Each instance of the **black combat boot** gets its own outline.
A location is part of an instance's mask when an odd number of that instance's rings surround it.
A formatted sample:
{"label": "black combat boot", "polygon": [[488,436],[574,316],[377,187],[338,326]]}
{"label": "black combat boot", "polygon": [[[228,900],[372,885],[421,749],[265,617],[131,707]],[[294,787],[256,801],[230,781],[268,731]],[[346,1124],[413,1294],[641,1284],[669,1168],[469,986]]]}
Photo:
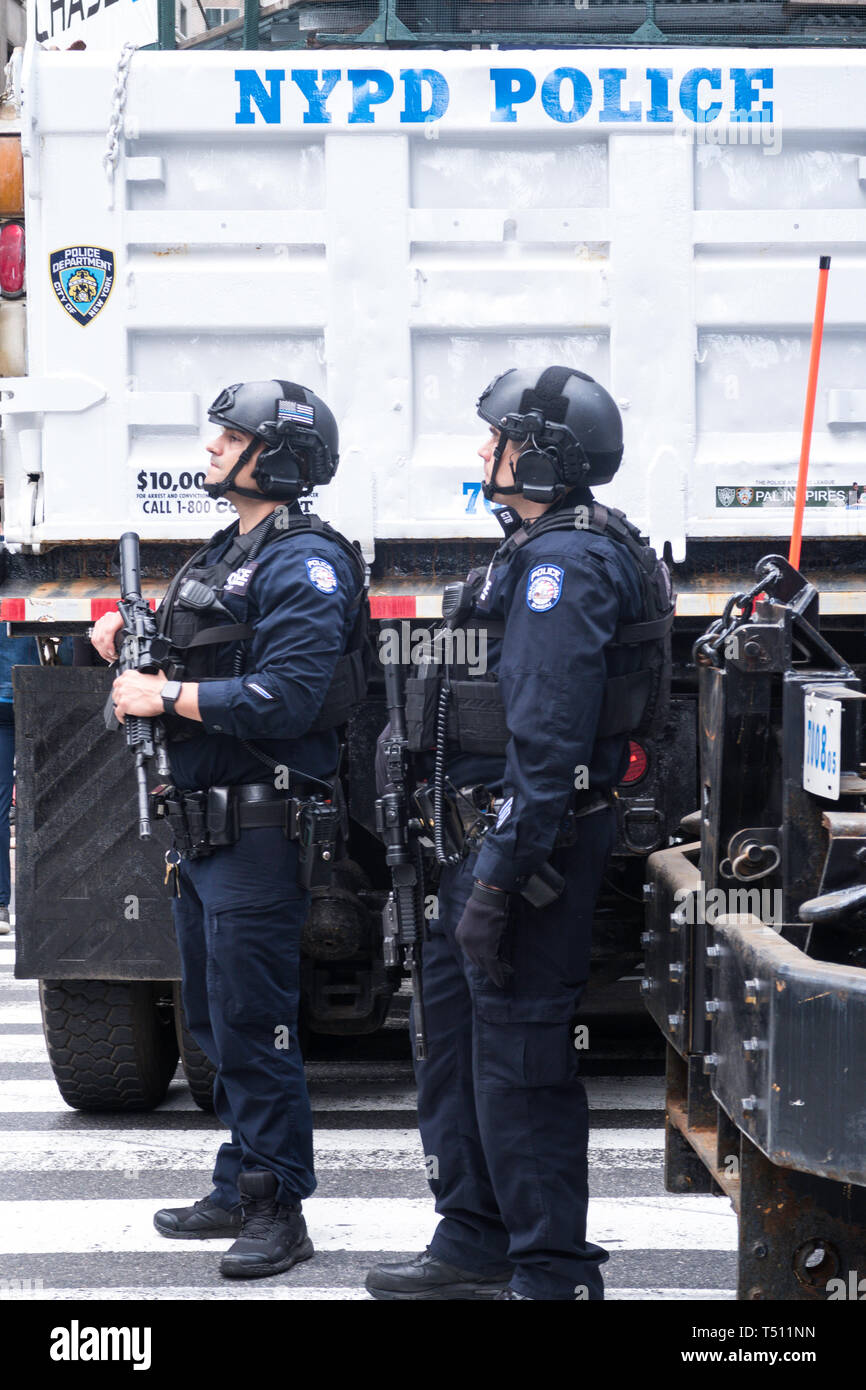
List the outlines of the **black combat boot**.
{"label": "black combat boot", "polygon": [[483,1275],[454,1267],[439,1260],[428,1251],[402,1263],[376,1265],[368,1274],[365,1285],[372,1298],[384,1300],[448,1300],[493,1299],[509,1285],[512,1271],[510,1267],[495,1275]]}
{"label": "black combat boot", "polygon": [[161,1209],[154,1216],[154,1226],[162,1236],[179,1239],[207,1239],[233,1237],[240,1233],[242,1221],[242,1210],[240,1205],[229,1210],[215,1203],[209,1194],[189,1207]]}
{"label": "black combat boot", "polygon": [[277,1176],[269,1170],[253,1170],[239,1173],[238,1184],[243,1210],[243,1221],[240,1236],[222,1258],[219,1271],[226,1277],[247,1278],[264,1277],[286,1271],[299,1261],[309,1259],[315,1253],[298,1203],[284,1205],[277,1202]]}

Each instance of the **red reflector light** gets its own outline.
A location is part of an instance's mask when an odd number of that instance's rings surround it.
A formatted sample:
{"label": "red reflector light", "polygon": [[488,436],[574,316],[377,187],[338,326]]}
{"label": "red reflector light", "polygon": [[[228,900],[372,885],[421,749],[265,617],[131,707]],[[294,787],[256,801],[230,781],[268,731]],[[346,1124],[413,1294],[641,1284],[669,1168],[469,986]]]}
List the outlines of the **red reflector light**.
{"label": "red reflector light", "polygon": [[621,781],[620,785],[632,784],[642,779],[646,774],[648,767],[648,756],[643,747],[634,740],[629,741],[629,763],[625,774]]}
{"label": "red reflector light", "polygon": [[19,298],[24,292],[25,248],[24,226],[19,223],[9,222],[0,227],[0,294],[8,298]]}

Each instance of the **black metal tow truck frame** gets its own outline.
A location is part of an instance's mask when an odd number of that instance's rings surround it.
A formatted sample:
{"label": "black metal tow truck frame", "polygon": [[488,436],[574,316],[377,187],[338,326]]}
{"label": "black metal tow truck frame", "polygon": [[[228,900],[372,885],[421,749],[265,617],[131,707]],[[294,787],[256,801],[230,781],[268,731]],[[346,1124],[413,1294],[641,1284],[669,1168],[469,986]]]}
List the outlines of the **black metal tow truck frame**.
{"label": "black metal tow truck frame", "polygon": [[[681,825],[684,842],[653,854],[648,862],[644,1000],[667,1041],[665,1181],[669,1192],[725,1192],[739,1214],[738,1298],[792,1300],[858,1297],[866,1270],[866,975],[866,767],[863,760],[863,694],[857,673],[820,635],[818,591],[779,556],[768,556],[756,566],[757,584],[746,594],[736,595],[694,649],[700,672],[700,808]],[[820,793],[804,786],[804,758],[823,780]]]}

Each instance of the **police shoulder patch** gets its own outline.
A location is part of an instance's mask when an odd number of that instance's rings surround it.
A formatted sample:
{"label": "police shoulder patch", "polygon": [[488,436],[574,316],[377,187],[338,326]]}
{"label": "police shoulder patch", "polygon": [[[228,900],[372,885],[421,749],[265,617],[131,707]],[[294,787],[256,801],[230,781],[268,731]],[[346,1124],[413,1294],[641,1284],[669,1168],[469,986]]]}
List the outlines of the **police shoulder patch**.
{"label": "police shoulder patch", "polygon": [[564,572],[562,568],[552,564],[536,565],[530,572],[527,580],[526,593],[527,606],[533,611],[544,612],[553,608],[559,600],[562,591]]}
{"label": "police shoulder patch", "polygon": [[338,586],[338,580],[336,572],[332,564],[328,561],[318,556],[306,558],[305,564],[310,582],[323,593],[329,594],[335,592]]}

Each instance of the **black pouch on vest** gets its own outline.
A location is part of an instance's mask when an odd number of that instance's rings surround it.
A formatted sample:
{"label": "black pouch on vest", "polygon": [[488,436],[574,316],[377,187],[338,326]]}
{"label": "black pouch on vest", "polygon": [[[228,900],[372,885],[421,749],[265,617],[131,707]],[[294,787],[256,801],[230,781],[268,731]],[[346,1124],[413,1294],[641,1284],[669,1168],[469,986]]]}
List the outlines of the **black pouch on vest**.
{"label": "black pouch on vest", "polygon": [[366,694],[367,675],[363,650],[357,649],[343,655],[338,660],[333,677],[321,710],[307,732],[315,733],[328,730],[346,723]]}
{"label": "black pouch on vest", "polygon": [[605,697],[600,714],[596,734],[597,738],[615,736],[638,728],[650,697],[653,680],[652,669],[644,668],[615,677],[608,677],[605,689]]}
{"label": "black pouch on vest", "polygon": [[434,747],[436,739],[436,724],[438,697],[441,682],[435,678],[423,678],[416,676],[408,676],[405,683],[406,704],[405,713],[408,746],[411,752],[429,751]]}
{"label": "black pouch on vest", "polygon": [[453,682],[451,702],[456,714],[456,734],[461,751],[502,756],[511,737],[506,720],[504,706],[499,692],[490,681],[467,680]]}

